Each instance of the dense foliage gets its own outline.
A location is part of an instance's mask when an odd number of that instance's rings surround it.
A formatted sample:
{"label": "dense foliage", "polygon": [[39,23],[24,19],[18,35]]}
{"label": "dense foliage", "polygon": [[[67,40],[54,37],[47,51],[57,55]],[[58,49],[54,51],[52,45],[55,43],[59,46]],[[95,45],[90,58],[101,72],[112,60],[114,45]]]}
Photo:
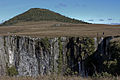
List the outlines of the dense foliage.
{"label": "dense foliage", "polygon": [[13,67],[7,67],[7,74],[10,76],[15,76],[19,73],[18,72],[15,67],[16,66],[11,66]]}
{"label": "dense foliage", "polygon": [[34,8],[33,8],[29,10],[24,13],[14,17],[13,18],[9,20],[4,22],[2,25],[12,25],[20,22],[35,21],[57,21],[62,22],[77,23],[87,23],[79,20],[69,18],[62,15],[58,13],[56,13],[52,11],[46,9]]}
{"label": "dense foliage", "polygon": [[85,37],[82,38],[76,38],[78,39],[73,38],[70,38],[69,42],[67,46],[68,49],[67,54],[67,63],[68,61],[67,65],[66,74],[73,75],[80,73],[77,71],[79,71],[78,68],[78,62],[80,62],[84,64],[85,66],[85,71],[88,71],[89,66],[91,68],[89,65],[92,64],[91,60],[93,59],[89,57],[92,56],[95,51],[94,42],[95,41],[91,38]]}
{"label": "dense foliage", "polygon": [[109,48],[109,55],[106,61],[104,61],[105,71],[109,72],[108,73],[118,76],[116,75],[120,75],[120,41],[111,41],[108,48]]}

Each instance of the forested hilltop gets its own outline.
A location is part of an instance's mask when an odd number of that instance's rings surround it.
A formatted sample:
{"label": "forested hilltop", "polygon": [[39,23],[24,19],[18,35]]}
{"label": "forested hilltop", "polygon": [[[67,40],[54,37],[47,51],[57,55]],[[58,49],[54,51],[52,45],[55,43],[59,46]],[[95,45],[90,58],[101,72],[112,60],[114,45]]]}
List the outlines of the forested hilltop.
{"label": "forested hilltop", "polygon": [[11,25],[21,22],[36,21],[34,22],[39,21],[55,21],[62,22],[75,23],[88,24],[87,22],[84,22],[80,20],[72,19],[68,17],[62,15],[58,13],[56,13],[47,9],[33,8],[32,8],[27,11],[17,16],[16,16],[9,20],[4,22],[2,25]]}

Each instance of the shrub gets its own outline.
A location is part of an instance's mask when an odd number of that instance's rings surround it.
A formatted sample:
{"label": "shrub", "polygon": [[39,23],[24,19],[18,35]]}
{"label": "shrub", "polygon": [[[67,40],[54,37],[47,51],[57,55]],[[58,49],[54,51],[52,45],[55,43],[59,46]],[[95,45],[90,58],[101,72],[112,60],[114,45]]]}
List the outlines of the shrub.
{"label": "shrub", "polygon": [[63,53],[62,49],[63,51],[62,43],[60,39],[61,38],[57,39],[60,41],[58,43],[59,47],[59,51],[58,64],[58,73],[60,74],[62,72],[63,60]]}
{"label": "shrub", "polygon": [[104,60],[104,64],[103,62],[105,69],[104,67],[105,70],[103,71],[106,71],[111,74],[116,75],[114,76],[120,75],[120,67],[119,69],[120,65],[120,41],[111,41],[109,44],[109,49],[108,47],[109,53],[108,58],[105,62]]}
{"label": "shrub", "polygon": [[103,78],[112,77],[112,75],[106,72],[101,72],[103,73],[95,73],[93,76],[93,77],[98,78]]}
{"label": "shrub", "polygon": [[11,66],[13,67],[8,67],[7,70],[7,74],[10,76],[15,76],[19,73],[18,72],[15,67],[16,66]]}
{"label": "shrub", "polygon": [[48,38],[47,37],[42,39],[41,38],[41,43],[42,47],[45,47],[43,48],[49,50],[50,46]]}

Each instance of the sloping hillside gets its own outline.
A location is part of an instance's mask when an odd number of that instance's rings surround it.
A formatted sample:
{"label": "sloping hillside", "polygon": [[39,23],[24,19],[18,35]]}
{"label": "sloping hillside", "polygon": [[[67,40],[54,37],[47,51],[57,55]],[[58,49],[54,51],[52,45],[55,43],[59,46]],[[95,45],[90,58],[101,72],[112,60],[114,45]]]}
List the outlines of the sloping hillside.
{"label": "sloping hillside", "polygon": [[2,25],[13,25],[20,22],[36,21],[56,21],[61,22],[76,23],[86,24],[88,23],[78,20],[69,18],[62,15],[58,13],[56,13],[47,9],[33,8],[32,8],[27,11],[17,16],[16,16],[9,20],[4,22]]}

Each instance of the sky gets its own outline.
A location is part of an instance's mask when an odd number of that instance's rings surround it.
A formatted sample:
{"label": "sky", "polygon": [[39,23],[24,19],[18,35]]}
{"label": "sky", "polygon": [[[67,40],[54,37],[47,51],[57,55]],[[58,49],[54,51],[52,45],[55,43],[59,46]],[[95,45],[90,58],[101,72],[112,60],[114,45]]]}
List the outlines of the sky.
{"label": "sky", "polygon": [[92,23],[103,24],[120,24],[120,0],[0,0],[0,23],[1,23],[11,18],[28,10],[31,8],[42,8],[51,10],[66,16],[80,20],[82,20],[86,22]]}

